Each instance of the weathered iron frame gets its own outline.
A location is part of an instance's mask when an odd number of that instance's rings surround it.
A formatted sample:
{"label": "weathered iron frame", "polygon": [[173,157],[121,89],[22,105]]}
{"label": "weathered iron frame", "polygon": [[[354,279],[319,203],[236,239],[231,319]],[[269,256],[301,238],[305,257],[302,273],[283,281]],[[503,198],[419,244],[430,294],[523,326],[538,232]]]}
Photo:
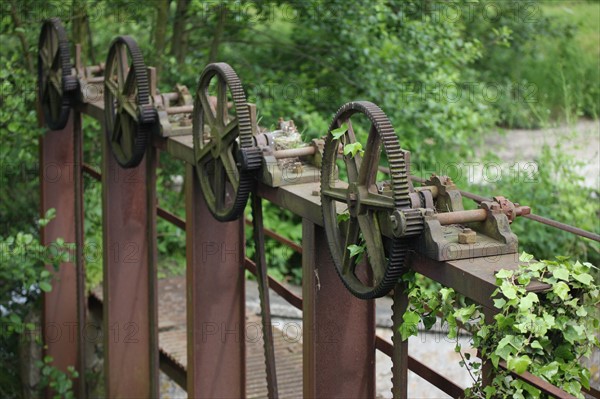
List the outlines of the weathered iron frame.
{"label": "weathered iron frame", "polygon": [[[83,245],[83,172],[103,182],[104,242],[122,241],[131,242],[140,249],[140,258],[123,268],[122,262],[111,260],[109,245],[105,245],[103,319],[104,331],[109,331],[114,322],[135,320],[141,330],[140,340],[134,345],[112,345],[109,334],[105,334],[106,391],[111,397],[126,396],[155,397],[158,391],[158,365],[180,384],[184,384],[191,397],[245,397],[245,340],[224,340],[209,347],[203,344],[202,324],[215,322],[236,325],[229,333],[244,336],[244,269],[256,274],[255,264],[244,256],[244,221],[221,223],[211,218],[193,174],[193,144],[190,136],[162,138],[153,137],[141,165],[130,171],[120,169],[109,152],[104,137],[102,174],[84,163],[82,157],[82,113],[104,123],[103,102],[75,104],[65,129],[47,132],[40,142],[41,213],[52,207],[57,209],[57,219],[42,230],[42,242],[48,243],[59,237],[77,244],[75,263],[63,264],[59,270],[53,291],[44,297],[44,324],[85,323]],[[258,196],[303,217],[303,241],[301,247],[267,229],[265,234],[301,253],[304,281],[302,300],[273,279],[269,278],[269,287],[302,311],[304,325],[318,328],[304,328],[303,351],[304,397],[375,397],[374,349],[393,356],[393,345],[375,335],[374,302],[358,300],[349,294],[335,273],[324,237],[319,198],[313,194],[318,182],[274,188],[259,184],[257,190]],[[156,215],[186,230],[187,265],[188,355],[187,372],[166,354],[158,351],[156,280]],[[516,268],[519,260],[513,255],[501,255],[492,262],[487,258],[439,262],[415,253],[409,258],[410,266],[416,271],[458,291],[484,306],[489,317],[494,310],[490,297],[495,288],[494,272],[499,268]],[[156,206],[155,177],[157,151],[164,151],[186,163],[189,184],[186,190],[186,221]],[[463,395],[460,387],[408,355],[406,345],[401,346],[396,357],[404,382],[409,369],[454,397]],[[73,363],[80,372],[85,359],[82,329],[78,328],[75,340],[49,343],[46,352],[55,358],[55,364],[64,369]],[[209,262],[202,248],[219,240],[233,250],[234,255]],[[555,397],[570,398],[569,394],[526,372],[519,377]],[[528,215],[530,219],[598,241],[597,235],[535,215]],[[72,179],[49,179],[44,173],[50,164],[64,172],[72,170]],[[78,395],[85,397],[85,382],[80,378]],[[481,201],[486,199],[463,191],[463,196]],[[537,284],[529,288],[536,291],[546,289],[545,285]],[[131,225],[131,231],[122,223],[125,216]],[[407,397],[405,391],[395,393],[398,397]],[[330,326],[336,334],[328,338]],[[123,181],[124,176],[134,177],[132,181]],[[221,366],[214,368],[216,359]]]}

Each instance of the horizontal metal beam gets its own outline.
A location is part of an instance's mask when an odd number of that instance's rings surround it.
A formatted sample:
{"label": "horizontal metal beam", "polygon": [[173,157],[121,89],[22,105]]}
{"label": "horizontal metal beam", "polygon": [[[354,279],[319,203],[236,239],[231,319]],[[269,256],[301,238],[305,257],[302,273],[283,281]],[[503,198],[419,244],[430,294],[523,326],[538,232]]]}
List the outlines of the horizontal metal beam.
{"label": "horizontal metal beam", "polygon": [[552,396],[553,397],[561,399],[576,399],[576,397],[564,391],[550,383],[526,371],[520,374],[513,371],[509,370],[505,362],[506,361],[501,361],[498,363],[501,368],[508,371],[515,377],[522,380],[535,387],[541,390],[542,392]]}
{"label": "horizontal metal beam", "polygon": [[[495,273],[501,269],[516,270],[519,266],[518,253],[487,257],[464,259],[441,262],[433,260],[416,252],[411,252],[407,260],[407,266],[419,273],[455,290],[487,308],[497,311],[493,304],[492,293],[497,289]],[[551,286],[533,280],[527,288],[531,292],[547,291]]]}

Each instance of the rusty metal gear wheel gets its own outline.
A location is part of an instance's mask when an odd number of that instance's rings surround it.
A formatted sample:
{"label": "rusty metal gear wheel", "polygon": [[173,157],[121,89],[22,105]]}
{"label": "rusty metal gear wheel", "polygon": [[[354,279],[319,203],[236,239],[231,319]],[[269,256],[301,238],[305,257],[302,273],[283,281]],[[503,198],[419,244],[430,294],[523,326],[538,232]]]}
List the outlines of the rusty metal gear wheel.
{"label": "rusty metal gear wheel", "polygon": [[[344,284],[357,298],[370,299],[383,296],[391,290],[405,271],[404,263],[410,244],[410,239],[406,237],[387,238],[383,236],[384,230],[390,235],[394,213],[404,215],[402,230],[408,236],[416,234],[422,229],[422,220],[418,210],[410,210],[409,185],[404,155],[390,121],[379,107],[369,102],[350,102],[341,107],[333,119],[325,144],[321,180],[321,196],[324,226],[331,253],[336,269]],[[364,114],[370,123],[368,138],[363,154],[359,151],[353,156],[349,154],[342,157],[347,179],[338,178],[336,172],[340,144],[346,146],[357,142],[350,118],[357,114]],[[380,192],[381,183],[377,179],[381,159],[387,159],[390,172],[385,184],[392,196]],[[357,262],[358,255],[352,256],[349,247],[363,245],[367,254],[361,262]],[[336,139],[331,132],[344,126],[345,132]],[[348,215],[340,218],[338,214],[346,205]],[[361,267],[361,273],[357,273],[357,266]]]}
{"label": "rusty metal gear wheel", "polygon": [[72,95],[77,86],[77,80],[73,73],[71,65],[69,46],[66,33],[59,18],[50,18],[43,23],[39,39],[38,50],[38,82],[39,98],[42,108],[45,122],[50,129],[57,130],[64,128],[69,117]]}
{"label": "rusty metal gear wheel", "polygon": [[156,111],[151,103],[148,73],[142,54],[134,39],[128,36],[119,36],[112,42],[106,62],[104,85],[105,91],[104,97],[105,103],[105,128],[111,150],[117,161],[124,168],[136,167],[143,158],[153,124],[157,121]]}
{"label": "rusty metal gear wheel", "polygon": [[[221,221],[230,221],[239,218],[243,212],[248,199],[249,193],[253,190],[256,180],[253,173],[261,164],[261,153],[254,143],[250,115],[241,81],[233,69],[227,63],[214,63],[208,65],[201,74],[195,97],[193,116],[193,141],[197,175],[208,207],[214,217]],[[211,96],[208,89],[214,87],[217,91]]]}

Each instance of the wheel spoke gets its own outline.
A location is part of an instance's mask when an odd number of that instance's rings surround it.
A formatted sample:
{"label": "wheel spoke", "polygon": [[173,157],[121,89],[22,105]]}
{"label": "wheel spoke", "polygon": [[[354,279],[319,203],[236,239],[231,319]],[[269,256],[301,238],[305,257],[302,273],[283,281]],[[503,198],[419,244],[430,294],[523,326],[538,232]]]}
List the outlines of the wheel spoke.
{"label": "wheel spoke", "polygon": [[120,95],[118,87],[118,83],[113,80],[109,78],[110,79],[105,79],[105,85],[116,100],[117,99],[121,96]]}
{"label": "wheel spoke", "polygon": [[369,191],[366,198],[361,197],[360,201],[361,205],[366,206],[371,209],[375,210],[379,210],[383,209],[388,210],[394,210],[395,206],[393,198],[380,194],[373,193]]}
{"label": "wheel spoke", "polygon": [[217,80],[217,107],[216,105],[217,117],[216,115],[217,123],[221,126],[225,126],[227,123],[228,114],[227,105],[227,84],[219,74]]}
{"label": "wheel spoke", "polygon": [[127,75],[125,81],[122,93],[125,95],[129,95],[134,94],[136,87],[136,75],[135,70],[133,65],[131,65],[128,69]]}
{"label": "wheel spoke", "polygon": [[225,145],[229,145],[230,144],[236,139],[239,134],[238,123],[237,118],[234,118],[226,125],[222,135],[222,140]]}
{"label": "wheel spoke", "polygon": [[50,56],[47,48],[46,45],[48,45],[48,42],[43,45],[45,46],[41,48],[40,53],[44,70],[48,71],[52,64],[52,59]]}
{"label": "wheel spoke", "polygon": [[340,202],[346,203],[347,201],[347,191],[345,188],[327,187],[322,187],[321,191],[323,195],[324,195],[333,199]]}
{"label": "wheel spoke", "polygon": [[370,212],[365,213],[367,214],[358,215],[358,219],[361,231],[366,244],[369,263],[373,271],[373,285],[375,286],[379,284],[383,279],[387,262],[385,258],[384,248],[379,223],[376,217]]}
{"label": "wheel spoke", "polygon": [[208,94],[206,90],[199,90],[198,95],[202,109],[203,114],[206,118],[208,123],[211,128],[211,134],[213,129],[216,125],[216,118],[214,113],[210,105],[210,102],[208,98]]}
{"label": "wheel spoke", "polygon": [[119,44],[116,49],[117,55],[116,53],[117,58],[116,62],[118,70],[117,69],[118,75],[118,82],[119,92],[123,92],[124,87],[127,74],[127,69],[129,64],[128,62],[127,47],[123,44]]}
{"label": "wheel spoke", "polygon": [[239,182],[238,169],[232,153],[228,150],[220,155],[221,161],[227,177],[229,181],[233,187],[236,191],[239,186]]}
{"label": "wheel spoke", "polygon": [[[360,168],[361,166],[361,157],[359,153],[356,153],[353,157],[344,155],[344,161],[346,166],[348,177],[348,183],[357,182]],[[356,137],[353,129],[352,124],[350,119],[347,120],[348,129],[346,133],[346,136],[348,140],[346,144],[351,144],[357,142]]]}
{"label": "wheel spoke", "polygon": [[342,262],[342,275],[354,274],[354,269],[356,265],[356,260],[357,256],[350,256],[349,246],[358,244],[359,234],[360,230],[358,221],[355,217],[350,217],[347,224],[347,228],[345,236],[343,251]]}
{"label": "wheel spoke", "polygon": [[62,95],[62,87],[60,78],[55,74],[53,73],[51,73],[49,77],[49,81],[59,94],[60,95]]}
{"label": "wheel spoke", "polygon": [[137,104],[133,101],[132,101],[126,96],[124,96],[123,99],[124,101],[123,108],[127,113],[136,123],[138,122],[137,109]]}
{"label": "wheel spoke", "polygon": [[360,168],[358,178],[358,183],[369,188],[375,183],[379,163],[380,155],[381,139],[374,125],[373,125],[370,130],[363,159]]}
{"label": "wheel spoke", "polygon": [[207,144],[203,145],[201,149],[198,152],[196,158],[196,162],[199,163],[204,159],[211,159],[210,153],[214,144],[212,141]]}
{"label": "wheel spoke", "polygon": [[57,52],[53,54],[52,57],[50,65],[50,69],[56,71],[61,69],[59,53],[59,51],[55,51]]}

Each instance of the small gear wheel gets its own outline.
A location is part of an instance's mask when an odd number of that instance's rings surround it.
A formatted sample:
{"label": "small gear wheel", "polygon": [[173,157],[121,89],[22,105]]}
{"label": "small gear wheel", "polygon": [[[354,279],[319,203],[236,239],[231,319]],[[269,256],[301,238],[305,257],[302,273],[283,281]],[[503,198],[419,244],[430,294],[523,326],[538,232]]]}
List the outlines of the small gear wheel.
{"label": "small gear wheel", "polygon": [[[422,218],[418,210],[410,209],[409,185],[404,155],[390,121],[380,108],[373,103],[362,101],[348,103],[341,107],[333,119],[325,143],[321,179],[321,196],[324,226],[331,254],[337,271],[343,282],[353,295],[362,299],[372,299],[386,295],[394,286],[405,271],[404,261],[410,246],[410,236],[418,234],[422,229]],[[365,116],[369,125],[367,142],[364,147],[357,141],[351,118]],[[385,181],[377,181],[381,162],[386,160],[389,168],[389,178]],[[401,237],[394,234],[394,229],[402,231]],[[346,150],[340,155],[340,146]],[[399,229],[392,225],[402,223]],[[402,216],[400,221],[395,216]]]}
{"label": "small gear wheel", "polygon": [[143,158],[151,131],[158,118],[151,101],[148,75],[141,51],[134,39],[128,36],[119,36],[112,42],[107,58],[104,79],[105,99],[105,128],[111,150],[117,161],[123,168],[132,168],[137,166]]}
{"label": "small gear wheel", "polygon": [[262,154],[256,146],[252,132],[250,115],[241,81],[231,66],[225,63],[214,63],[208,65],[201,74],[195,97],[193,116],[193,141],[197,175],[209,210],[216,219],[222,221],[230,221],[238,218],[242,215],[250,193],[253,189],[256,181],[254,173],[260,166],[262,161]]}
{"label": "small gear wheel", "polygon": [[45,122],[50,129],[57,130],[64,128],[68,120],[73,92],[78,88],[78,83],[71,66],[69,44],[65,30],[59,18],[50,18],[43,23],[39,39],[38,52],[38,81],[39,99],[43,112]]}

